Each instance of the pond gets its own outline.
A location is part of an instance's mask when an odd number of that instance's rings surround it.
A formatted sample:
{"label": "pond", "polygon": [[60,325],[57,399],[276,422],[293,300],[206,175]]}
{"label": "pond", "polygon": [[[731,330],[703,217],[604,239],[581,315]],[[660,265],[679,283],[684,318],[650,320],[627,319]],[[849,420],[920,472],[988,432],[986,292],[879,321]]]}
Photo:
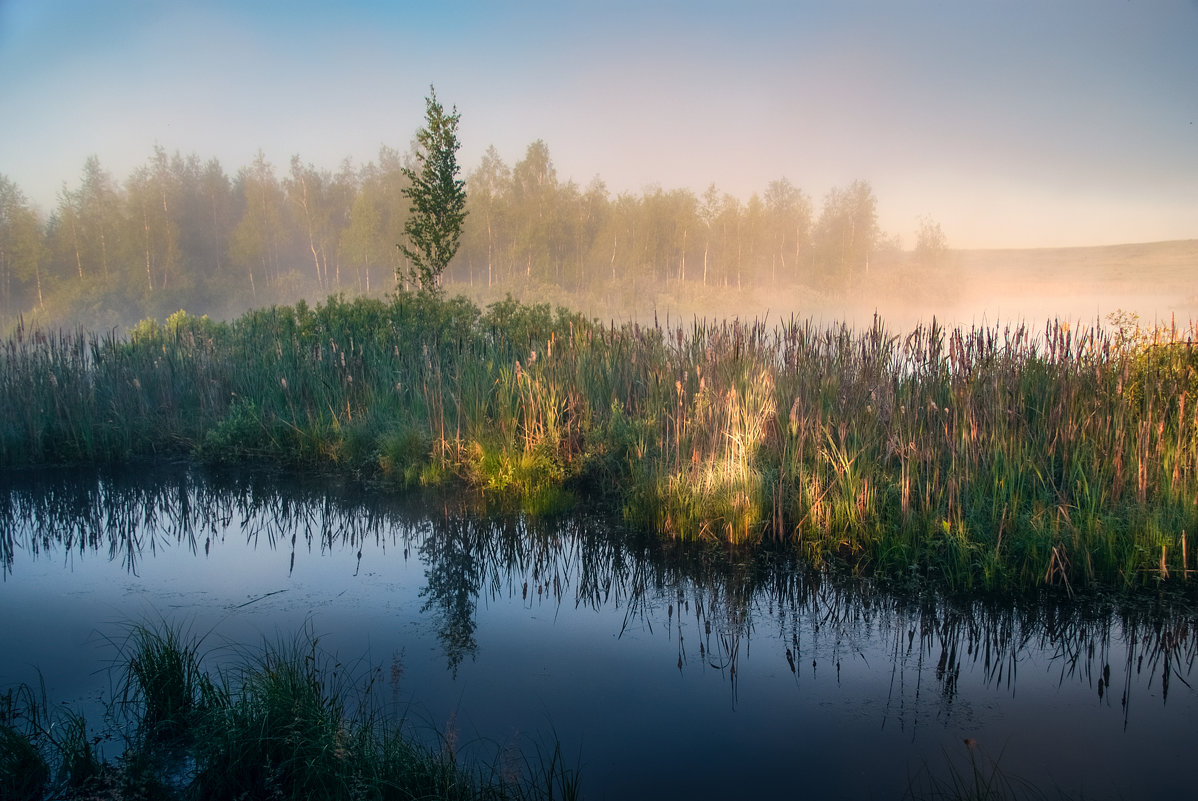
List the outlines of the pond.
{"label": "pond", "polygon": [[516,516],[482,516],[460,497],[398,501],[325,481],[249,473],[211,473],[180,464],[113,471],[15,473],[0,477],[0,614],[3,620],[0,689],[42,678],[48,696],[99,720],[112,687],[108,666],[129,623],[166,620],[204,638],[217,660],[224,647],[311,636],[347,664],[382,669],[389,704],[420,736],[441,737],[484,755],[515,747],[528,751],[555,738],[581,772],[584,798],[702,798],[775,795],[829,798],[897,798],[969,775],[971,762],[1016,784],[1093,799],[1178,796],[1190,789],[1198,726],[1195,660],[1198,638],[1192,608],[1176,597],[1002,602],[891,594],[866,580],[811,573],[777,552],[750,553],[637,538],[596,513],[538,522]]}

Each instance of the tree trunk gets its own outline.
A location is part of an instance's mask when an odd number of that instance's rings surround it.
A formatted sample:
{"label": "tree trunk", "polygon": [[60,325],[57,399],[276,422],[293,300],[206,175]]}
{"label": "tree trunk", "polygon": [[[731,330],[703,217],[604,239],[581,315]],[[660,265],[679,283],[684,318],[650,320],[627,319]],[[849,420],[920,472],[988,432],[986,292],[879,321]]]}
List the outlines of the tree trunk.
{"label": "tree trunk", "polygon": [[610,265],[612,273],[612,278],[613,282],[617,280],[615,264],[618,239],[618,235],[613,233],[613,247],[610,261]]}
{"label": "tree trunk", "polygon": [[688,231],[685,227],[683,231],[679,276],[679,282],[685,281],[686,275],[686,248]]}
{"label": "tree trunk", "polygon": [[143,202],[143,225],[144,239],[145,265],[147,274],[148,288],[152,292],[154,288],[153,282],[152,271],[151,239],[150,226],[148,220],[148,211]]}
{"label": "tree trunk", "polygon": [[703,261],[703,286],[706,287],[708,278],[708,258],[710,242],[710,237],[705,241]]}
{"label": "tree trunk", "polygon": [[83,273],[81,259],[80,248],[76,223],[72,212],[71,226],[73,243],[76,260],[79,280],[83,280]]}
{"label": "tree trunk", "polygon": [[107,279],[109,274],[106,245],[106,238],[103,227],[101,227],[100,234],[100,238],[102,262],[102,267],[104,278]]}
{"label": "tree trunk", "polygon": [[486,216],[487,224],[487,253],[488,289],[493,285],[493,238],[492,225],[490,212],[489,209]]}

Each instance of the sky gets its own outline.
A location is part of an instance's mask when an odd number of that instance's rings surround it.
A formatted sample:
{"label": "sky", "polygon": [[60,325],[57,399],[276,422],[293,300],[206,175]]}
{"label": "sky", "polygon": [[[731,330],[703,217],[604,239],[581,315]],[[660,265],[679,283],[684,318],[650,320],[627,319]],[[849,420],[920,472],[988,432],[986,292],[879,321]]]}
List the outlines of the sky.
{"label": "sky", "polygon": [[119,181],[150,159],[155,146],[218,161],[232,177],[261,149],[282,175],[294,154],[324,170],[374,161],[382,144],[405,151],[422,121],[428,87],[461,113],[459,161],[468,172],[492,144],[510,167],[538,138],[547,144],[559,178],[584,186],[598,175],[613,195],[656,187],[702,191],[710,184],[745,200],[782,176],[804,191],[818,210],[827,192],[861,178],[874,187],[882,229],[911,247],[921,217],[939,222],[952,247],[1051,247],[1198,238],[1198,0],[778,0],[645,0],[482,2],[337,2],[0,0],[0,170],[47,214],[64,186],[76,187],[89,154]]}

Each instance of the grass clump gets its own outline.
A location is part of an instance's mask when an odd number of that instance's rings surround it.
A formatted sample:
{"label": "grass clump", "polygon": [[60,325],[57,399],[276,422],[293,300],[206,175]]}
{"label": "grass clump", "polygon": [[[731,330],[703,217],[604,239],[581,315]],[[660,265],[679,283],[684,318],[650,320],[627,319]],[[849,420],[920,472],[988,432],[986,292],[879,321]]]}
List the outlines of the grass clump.
{"label": "grass clump", "polygon": [[178,741],[193,731],[199,716],[218,703],[217,689],[201,666],[203,638],[186,640],[183,632],[162,621],[153,626],[141,624],[132,626],[125,642],[120,648],[118,660],[122,674],[117,694],[122,706],[134,708],[141,737],[151,741]]}
{"label": "grass clump", "polygon": [[[255,651],[240,649],[213,674],[204,667],[203,639],[188,639],[181,630],[162,623],[156,626],[133,626],[113,668],[121,677],[116,707],[120,712],[102,736],[92,736],[82,717],[59,709],[54,712],[26,686],[0,696],[0,796],[5,799],[82,798],[102,797],[207,800],[240,798],[305,799],[544,799],[577,797],[577,773],[564,765],[557,749],[550,760],[526,761],[520,773],[462,762],[447,739],[438,747],[424,746],[403,729],[403,722],[386,713],[372,692],[379,669],[358,672],[320,649],[310,631],[290,642],[268,644]],[[124,741],[124,750],[115,761],[104,760],[99,743],[114,737]]]}
{"label": "grass clump", "polygon": [[21,687],[15,691],[9,690],[0,696],[0,798],[16,801],[39,801],[45,796],[51,777],[50,765],[38,746],[38,739],[40,732],[38,706],[34,702],[29,687]]}
{"label": "grass clump", "polygon": [[201,725],[204,736],[197,741],[195,786],[200,796],[213,798],[238,796],[298,798],[319,797],[349,797],[354,778],[360,774],[361,738],[369,730],[353,727],[344,707],[348,691],[337,683],[341,678],[336,667],[327,672],[318,662],[315,639],[308,653],[300,653],[299,644],[269,647],[226,673],[223,679],[224,698],[210,709]]}

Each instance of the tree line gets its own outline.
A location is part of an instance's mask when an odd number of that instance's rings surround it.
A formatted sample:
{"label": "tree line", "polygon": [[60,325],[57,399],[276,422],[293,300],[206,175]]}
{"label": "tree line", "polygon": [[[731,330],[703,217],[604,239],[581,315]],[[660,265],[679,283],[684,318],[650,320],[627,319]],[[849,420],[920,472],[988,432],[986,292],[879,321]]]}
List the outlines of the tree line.
{"label": "tree line", "polygon": [[[404,153],[383,145],[376,160],[359,167],[346,160],[334,171],[319,169],[295,155],[283,173],[261,152],[231,177],[216,159],[206,161],[156,146],[146,162],[120,181],[94,155],[86,160],[77,185],[61,187],[55,208],[43,219],[15,183],[0,174],[0,318],[10,328],[19,317],[100,327],[165,316],[180,308],[224,317],[252,307],[335,293],[375,294],[410,285],[412,266],[403,249],[416,148]],[[648,188],[639,193],[611,193],[598,175],[584,186],[559,179],[547,145],[538,139],[510,167],[492,146],[466,177],[466,216],[459,249],[443,274],[446,284],[494,288],[554,285],[569,291],[594,291],[629,277],[719,287],[797,284],[841,292],[861,283],[870,272],[872,256],[898,245],[878,229],[876,195],[861,179],[828,192],[817,211],[810,196],[783,177],[744,201],[712,185],[699,195],[687,189]],[[922,221],[915,252],[932,259],[946,247],[938,224]]]}

